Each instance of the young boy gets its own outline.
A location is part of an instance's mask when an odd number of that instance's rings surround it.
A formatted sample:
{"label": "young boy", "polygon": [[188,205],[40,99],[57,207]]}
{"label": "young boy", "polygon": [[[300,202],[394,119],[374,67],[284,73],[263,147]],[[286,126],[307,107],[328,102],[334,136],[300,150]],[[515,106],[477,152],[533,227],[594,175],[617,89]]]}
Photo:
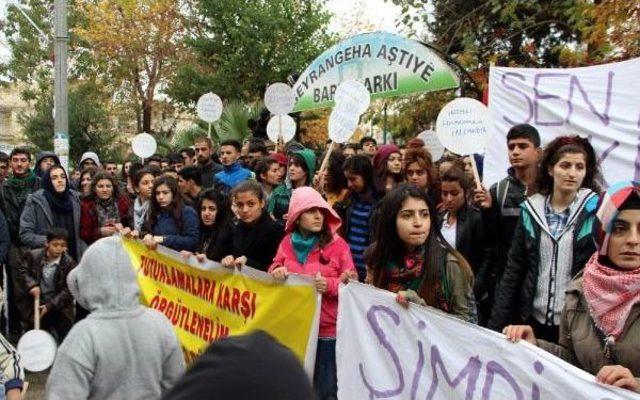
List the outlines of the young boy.
{"label": "young boy", "polygon": [[238,141],[232,140],[226,140],[221,143],[220,148],[220,161],[222,164],[223,170],[215,174],[215,183],[217,188],[227,194],[236,186],[243,181],[250,179],[254,179],[254,175],[252,171],[243,167],[239,161],[241,149],[241,145]]}
{"label": "young boy", "polygon": [[74,308],[72,296],[67,285],[67,275],[76,265],[73,259],[67,254],[68,236],[66,229],[60,228],[52,228],[47,232],[45,247],[28,251],[23,256],[18,269],[19,278],[27,294],[20,302],[21,314],[25,331],[33,328],[34,322],[33,302],[35,297],[40,296],[40,313],[42,329],[48,330],[55,334],[61,343],[73,325],[74,315]]}
{"label": "young boy", "polygon": [[500,279],[507,261],[507,257],[520,213],[520,205],[531,192],[535,182],[537,165],[541,152],[541,143],[538,131],[533,126],[526,124],[512,126],[507,135],[507,145],[511,167],[508,171],[508,176],[492,186],[488,192],[484,189],[475,191],[474,200],[477,206],[481,209],[486,236],[488,240],[487,245],[491,247],[491,255],[487,257],[488,263],[480,269],[476,277],[476,293],[484,293],[484,299],[478,296],[481,324],[486,321],[492,305],[495,286]]}

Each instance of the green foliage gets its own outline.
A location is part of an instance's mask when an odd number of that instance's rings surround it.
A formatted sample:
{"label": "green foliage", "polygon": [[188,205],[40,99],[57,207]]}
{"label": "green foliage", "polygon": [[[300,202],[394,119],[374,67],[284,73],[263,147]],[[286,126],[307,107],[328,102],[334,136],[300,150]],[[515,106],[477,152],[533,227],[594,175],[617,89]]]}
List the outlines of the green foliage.
{"label": "green foliage", "polygon": [[[418,25],[427,27],[432,37],[432,42],[448,54],[459,57],[468,68],[488,67],[489,62],[494,61],[507,65],[538,67],[558,67],[561,49],[580,40],[579,32],[571,17],[575,12],[575,7],[581,0],[556,1],[552,0],[435,0],[428,2],[424,0],[387,0],[403,7],[402,24],[414,30]],[[416,22],[412,16],[419,16]]]}
{"label": "green foliage", "polygon": [[251,135],[248,125],[249,120],[258,118],[262,109],[262,103],[252,106],[247,106],[237,100],[226,104],[220,119],[215,125],[215,131],[218,141],[233,139],[243,142],[242,141]]}
{"label": "green foliage", "polygon": [[[116,134],[108,129],[108,111],[104,106],[108,97],[94,83],[84,82],[70,87],[69,94],[69,116],[70,160],[77,160],[84,151],[92,150],[106,158],[115,155],[112,149]],[[24,128],[27,139],[40,149],[53,149],[53,140],[54,122],[52,114],[53,104],[53,95],[51,91],[44,90],[36,100],[33,108],[33,112],[20,115],[19,120]]]}
{"label": "green foliage", "polygon": [[197,124],[194,124],[187,129],[179,130],[175,132],[171,139],[170,143],[170,147],[176,151],[193,145],[196,138],[207,135],[207,127],[203,127]]}
{"label": "green foliage", "polygon": [[324,0],[201,0],[197,4],[190,37],[186,42],[195,54],[194,59],[179,68],[168,91],[170,96],[185,107],[193,107],[199,96],[209,91],[217,93],[226,101],[235,99],[253,102],[262,97],[268,83],[286,80],[290,74],[302,72],[310,62],[332,43],[332,38],[327,32],[327,26],[330,16],[323,8]]}
{"label": "green foliage", "polygon": [[[0,20],[0,27],[5,35],[7,43],[12,52],[12,57],[5,63],[0,65],[0,75],[9,81],[18,81],[27,83],[29,87],[21,95],[26,101],[35,98],[38,87],[52,79],[53,63],[53,42],[51,37],[43,38],[20,12],[15,6],[8,6],[5,20]],[[46,33],[52,32],[51,20],[48,16],[53,0],[25,0],[20,2],[25,11],[34,22]]]}
{"label": "green foliage", "polygon": [[[454,98],[454,93],[450,91],[436,92],[400,98],[389,105],[388,112],[388,130],[395,139],[405,142],[415,137],[421,132],[429,129],[434,126],[439,112],[445,104]],[[382,119],[382,114],[378,114],[377,117]],[[382,126],[381,122],[377,125]]]}
{"label": "green foliage", "polygon": [[[232,139],[237,140],[241,142],[249,137],[251,133],[248,128],[248,123],[250,119],[255,119],[259,117],[263,106],[261,102],[254,105],[248,105],[238,101],[232,101],[224,106],[223,112],[220,119],[211,126],[211,137],[213,141],[218,143],[225,140]],[[173,136],[168,144],[170,148],[174,151],[193,145],[197,137],[208,136],[208,124],[203,121],[199,121],[186,129],[177,131]]]}

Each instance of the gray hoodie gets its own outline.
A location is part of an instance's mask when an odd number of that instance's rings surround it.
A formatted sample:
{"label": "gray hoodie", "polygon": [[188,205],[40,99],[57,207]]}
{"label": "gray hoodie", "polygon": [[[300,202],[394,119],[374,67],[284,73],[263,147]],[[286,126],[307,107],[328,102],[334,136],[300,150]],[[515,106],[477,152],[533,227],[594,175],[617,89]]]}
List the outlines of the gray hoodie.
{"label": "gray hoodie", "polygon": [[185,366],[182,351],[170,323],[163,314],[140,305],[138,283],[128,255],[119,237],[114,236],[100,239],[87,249],[80,263],[68,276],[68,286],[79,304],[92,312],[89,316],[75,325],[61,345],[47,382],[46,399],[157,399],[182,376]]}
{"label": "gray hoodie", "polygon": [[95,152],[87,151],[89,152],[84,152],[81,157],[79,163],[78,161],[78,166],[82,167],[82,163],[86,160],[89,159],[93,160],[98,168],[101,168],[101,164],[98,156]]}

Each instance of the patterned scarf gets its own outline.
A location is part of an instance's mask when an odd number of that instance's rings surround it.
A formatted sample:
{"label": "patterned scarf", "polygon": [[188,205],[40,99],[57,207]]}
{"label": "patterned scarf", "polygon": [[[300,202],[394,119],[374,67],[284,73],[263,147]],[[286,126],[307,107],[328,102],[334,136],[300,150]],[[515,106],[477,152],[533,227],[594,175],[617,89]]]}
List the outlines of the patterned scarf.
{"label": "patterned scarf", "polygon": [[424,269],[424,248],[421,247],[415,252],[405,255],[403,265],[398,265],[395,263],[389,263],[387,266],[387,278],[388,276],[387,290],[396,293],[402,290],[412,290],[417,291],[421,280]]}
{"label": "patterned scarf", "polygon": [[440,257],[430,257],[429,266],[425,259],[426,249],[426,244],[412,253],[405,255],[403,265],[399,266],[394,263],[387,264],[387,285],[386,289],[395,293],[402,290],[412,290],[417,292],[422,282],[424,272],[426,268],[438,268],[438,277],[435,289],[435,297],[433,306],[446,312],[451,312],[451,292],[450,283],[444,271],[444,260]]}
{"label": "patterned scarf", "polygon": [[617,340],[622,333],[626,322],[634,305],[640,303],[640,267],[633,270],[620,270],[602,265],[598,260],[598,253],[595,253],[585,267],[583,278],[583,290],[592,317],[597,327],[607,336],[611,336]]}
{"label": "patterned scarf", "polygon": [[97,198],[96,201],[96,210],[97,210],[99,226],[101,227],[108,226],[112,226],[115,224],[120,222],[120,218],[118,209],[115,198],[111,197],[111,198],[105,200]]}

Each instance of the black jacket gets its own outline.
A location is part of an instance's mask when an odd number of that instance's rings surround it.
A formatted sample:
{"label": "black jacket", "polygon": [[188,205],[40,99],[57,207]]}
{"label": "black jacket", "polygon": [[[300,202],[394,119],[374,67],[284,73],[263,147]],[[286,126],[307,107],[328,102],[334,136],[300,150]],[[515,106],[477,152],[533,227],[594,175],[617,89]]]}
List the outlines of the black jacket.
{"label": "black jacket", "polygon": [[200,167],[201,175],[201,186],[203,189],[210,188],[214,187],[216,181],[215,174],[222,171],[223,167],[219,164],[213,161],[208,164]]}
{"label": "black jacket", "polygon": [[507,258],[513,239],[520,214],[520,205],[525,200],[526,188],[514,175],[511,168],[508,176],[490,188],[490,195],[492,199],[492,208],[481,210],[485,236],[485,245],[487,249],[487,255],[476,276],[476,287],[492,296],[497,284],[500,280],[507,262]]}
{"label": "black jacket", "polygon": [[226,255],[232,254],[235,258],[242,256],[247,257],[247,265],[258,270],[266,271],[272,262],[278,247],[284,235],[284,230],[281,224],[276,223],[265,210],[262,215],[255,225],[250,226],[240,221],[235,227],[227,242],[228,244],[223,248],[227,251]]}
{"label": "black jacket", "polygon": [[20,218],[24,208],[28,195],[37,191],[40,187],[41,181],[36,175],[31,186],[24,189],[12,183],[10,179],[5,180],[2,186],[1,199],[2,204],[9,229],[9,233],[13,244],[19,246],[21,242],[19,236]]}
{"label": "black jacket", "polygon": [[200,238],[197,250],[197,253],[205,254],[207,258],[218,262],[227,255],[229,255],[228,250],[225,245],[230,243],[231,237],[234,227],[233,223],[230,220],[222,223],[214,229],[208,229],[202,226],[200,228]]}
{"label": "black jacket", "polygon": [[[497,291],[488,326],[491,329],[499,331],[509,323],[525,323],[532,314],[534,297],[537,289],[540,258],[540,241],[542,229],[531,214],[530,209],[523,204],[521,211],[521,216],[516,227],[512,245],[508,255],[508,261]],[[591,228],[595,218],[595,210],[597,206],[597,196],[592,196],[584,205],[577,215],[572,242],[571,276],[574,276],[583,269],[586,263],[596,250]]]}
{"label": "black jacket", "polygon": [[[33,297],[28,294],[29,290],[35,286],[39,286],[42,276],[43,267],[45,264],[45,249],[40,249],[30,250],[25,252],[18,266],[18,275],[24,289],[25,296],[18,300],[18,306],[20,310],[23,321],[33,325]],[[67,276],[72,269],[76,266],[75,262],[68,254],[64,253],[60,261],[59,266],[54,278],[55,286],[55,296],[46,303],[48,309],[61,312],[65,317],[72,321],[74,318],[74,307],[72,295],[67,285]]]}
{"label": "black jacket", "polygon": [[9,229],[4,213],[0,210],[0,265],[4,264],[8,257],[9,250],[11,243],[11,239],[9,233]]}
{"label": "black jacket", "polygon": [[[482,218],[480,212],[474,208],[469,206],[465,206],[458,211],[456,223],[456,243],[455,247],[465,258],[470,265],[475,275],[477,275],[484,262],[486,252],[484,242],[486,238],[485,236]],[[440,230],[444,222],[442,216],[438,222]]]}

